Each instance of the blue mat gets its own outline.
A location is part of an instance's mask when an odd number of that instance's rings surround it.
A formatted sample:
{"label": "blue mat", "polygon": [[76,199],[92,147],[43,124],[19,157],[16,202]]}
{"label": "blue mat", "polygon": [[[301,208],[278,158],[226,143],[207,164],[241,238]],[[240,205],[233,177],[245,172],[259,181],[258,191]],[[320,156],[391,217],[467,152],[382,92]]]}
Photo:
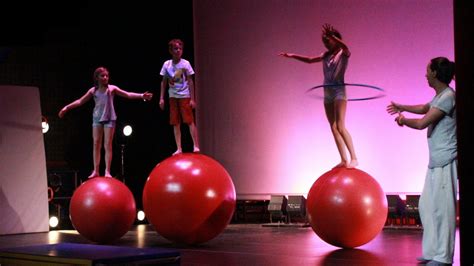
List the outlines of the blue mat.
{"label": "blue mat", "polygon": [[61,243],[59,244],[39,245],[0,249],[0,263],[8,265],[8,262],[12,263],[24,261],[72,263],[72,262],[87,265],[103,264],[102,265],[132,262],[136,265],[140,265],[139,261],[148,264],[153,261],[154,264],[179,265],[180,261],[180,252],[172,249],[158,248],[136,248],[117,246],[111,246],[87,244]]}

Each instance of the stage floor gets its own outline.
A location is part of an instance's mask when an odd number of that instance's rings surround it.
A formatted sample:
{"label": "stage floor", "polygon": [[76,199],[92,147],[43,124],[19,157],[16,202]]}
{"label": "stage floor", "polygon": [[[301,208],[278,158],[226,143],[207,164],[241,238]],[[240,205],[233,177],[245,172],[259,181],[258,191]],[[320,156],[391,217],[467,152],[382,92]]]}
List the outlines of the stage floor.
{"label": "stage floor", "polygon": [[[140,225],[136,226],[113,245],[126,247],[147,248],[168,248],[180,250],[181,256],[181,265],[243,265],[247,266],[254,265],[357,265],[417,265],[416,257],[421,256],[421,246],[422,230],[406,229],[394,229],[386,228],[372,241],[355,249],[341,249],[330,245],[321,240],[309,227],[269,227],[258,224],[231,224],[219,236],[203,244],[196,246],[185,246],[172,243],[157,234],[151,225]],[[73,230],[59,230],[41,233],[10,235],[0,236],[0,248],[63,243],[72,243],[93,244]],[[457,233],[456,240],[455,265],[460,265],[459,258],[459,237]]]}

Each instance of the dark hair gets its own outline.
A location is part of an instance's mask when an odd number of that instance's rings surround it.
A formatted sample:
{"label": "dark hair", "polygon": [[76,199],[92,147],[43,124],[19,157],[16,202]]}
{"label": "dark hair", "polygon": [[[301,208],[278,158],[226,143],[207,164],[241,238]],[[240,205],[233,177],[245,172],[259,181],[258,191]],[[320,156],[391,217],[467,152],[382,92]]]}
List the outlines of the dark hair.
{"label": "dark hair", "polygon": [[173,39],[168,42],[168,46],[170,50],[172,49],[174,45],[178,44],[182,47],[184,47],[184,42],[182,40],[178,39]]}
{"label": "dark hair", "polygon": [[436,78],[440,81],[446,84],[449,84],[453,78],[455,73],[455,63],[450,61],[450,60],[445,57],[437,57],[430,60],[430,68],[432,71],[436,71]]}
{"label": "dark hair", "polygon": [[109,73],[108,69],[104,67],[99,67],[94,71],[93,78],[94,86],[97,90],[99,85],[98,83],[98,79],[99,75],[103,73],[104,72],[105,72]]}

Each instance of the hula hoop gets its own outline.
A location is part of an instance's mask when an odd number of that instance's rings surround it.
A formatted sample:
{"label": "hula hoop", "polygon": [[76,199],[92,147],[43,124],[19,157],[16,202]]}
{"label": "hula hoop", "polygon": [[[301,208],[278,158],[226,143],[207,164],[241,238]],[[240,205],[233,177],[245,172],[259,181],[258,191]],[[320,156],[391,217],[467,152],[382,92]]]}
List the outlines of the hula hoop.
{"label": "hula hoop", "polygon": [[[373,89],[378,91],[382,93],[379,94],[371,97],[357,98],[351,98],[346,100],[349,101],[362,101],[376,99],[381,98],[385,96],[384,92],[385,92],[382,88],[375,86],[363,84],[351,83],[345,83],[341,84],[328,84],[318,85],[309,89],[306,91],[307,93],[316,89],[324,87],[346,86],[352,86],[365,87]],[[323,98],[324,100],[324,97],[317,97],[319,98]]]}

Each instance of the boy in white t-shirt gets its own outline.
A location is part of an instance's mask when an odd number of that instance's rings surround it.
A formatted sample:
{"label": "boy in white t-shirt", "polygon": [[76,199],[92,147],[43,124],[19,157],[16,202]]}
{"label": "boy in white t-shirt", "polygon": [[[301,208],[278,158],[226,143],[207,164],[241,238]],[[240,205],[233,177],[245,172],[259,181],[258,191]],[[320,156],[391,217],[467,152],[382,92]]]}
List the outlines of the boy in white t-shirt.
{"label": "boy in white t-shirt", "polygon": [[168,43],[169,47],[169,51],[172,56],[172,59],[165,61],[160,72],[162,77],[161,86],[159,105],[162,110],[164,110],[164,95],[166,87],[168,87],[170,110],[170,124],[173,125],[175,138],[177,149],[173,154],[173,155],[182,153],[181,136],[181,122],[188,124],[190,132],[194,145],[193,152],[200,152],[198,140],[197,129],[194,121],[193,108],[195,108],[194,93],[194,84],[193,79],[194,71],[189,61],[182,58],[183,48],[183,42],[179,39],[173,39]]}

